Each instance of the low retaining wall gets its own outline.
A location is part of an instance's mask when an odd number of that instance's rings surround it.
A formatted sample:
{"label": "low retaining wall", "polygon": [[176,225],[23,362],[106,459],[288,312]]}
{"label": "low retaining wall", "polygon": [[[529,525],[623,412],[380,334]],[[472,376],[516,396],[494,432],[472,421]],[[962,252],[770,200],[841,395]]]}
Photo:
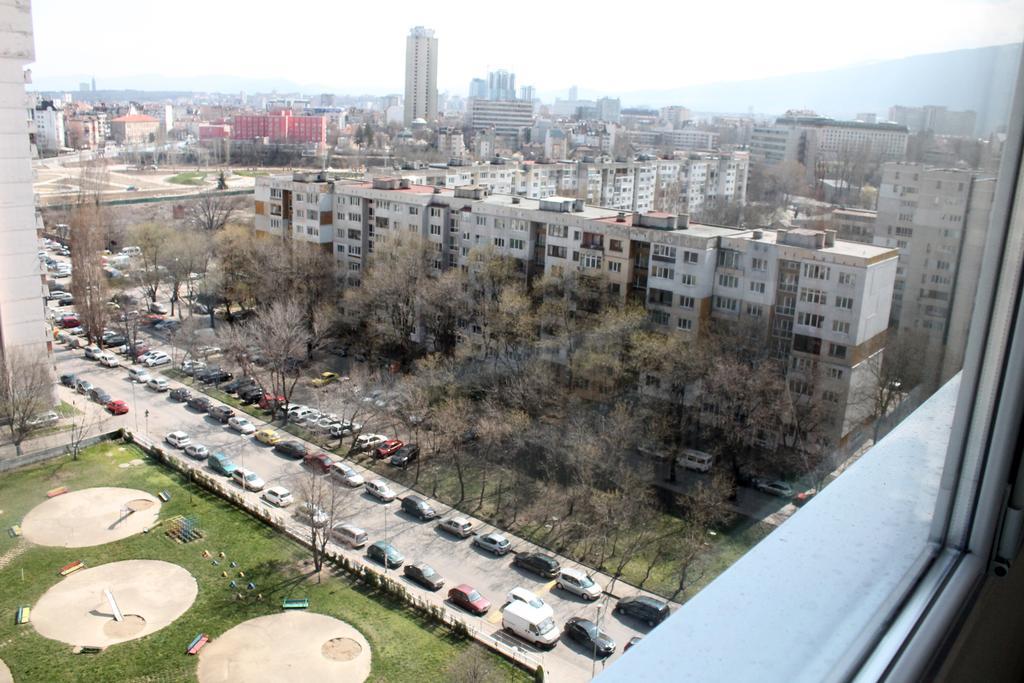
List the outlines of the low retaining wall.
{"label": "low retaining wall", "polygon": [[[39,463],[51,459],[71,454],[71,445],[62,445],[18,456],[0,459],[0,473]],[[82,440],[79,445],[79,450],[103,441],[115,439],[121,437],[121,429],[115,431],[88,437]]]}

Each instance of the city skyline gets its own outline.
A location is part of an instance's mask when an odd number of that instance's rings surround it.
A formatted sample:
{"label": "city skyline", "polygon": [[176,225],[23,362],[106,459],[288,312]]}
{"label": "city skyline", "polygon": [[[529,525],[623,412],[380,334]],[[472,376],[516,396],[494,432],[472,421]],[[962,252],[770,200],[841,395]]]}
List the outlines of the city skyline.
{"label": "city skyline", "polygon": [[[843,16],[844,36],[858,36],[870,30],[873,40],[838,39],[831,31],[811,30],[821,22],[820,10],[803,1],[792,3],[787,13],[754,5],[746,9],[746,22],[735,24],[735,8],[700,8],[701,19],[691,25],[729,27],[729,42],[750,47],[737,51],[722,50],[719,30],[687,34],[681,41],[676,25],[649,21],[641,14],[617,17],[619,36],[644,36],[645,60],[603,60],[589,65],[586,60],[552,60],[545,50],[522,50],[516,35],[531,35],[531,45],[565,44],[565,26],[574,26],[579,35],[602,35],[596,28],[598,17],[576,17],[570,8],[545,6],[545,22],[534,21],[532,11],[508,17],[498,31],[480,32],[462,15],[436,16],[420,5],[398,3],[392,16],[403,18],[387,22],[371,21],[364,8],[315,7],[320,20],[308,23],[309,12],[300,11],[279,15],[273,36],[259,30],[259,6],[242,16],[231,3],[209,6],[187,0],[177,16],[202,15],[204,21],[187,23],[190,50],[176,52],[172,63],[149,31],[129,31],[128,25],[145,25],[139,5],[113,0],[102,16],[81,6],[56,0],[40,0],[35,14],[37,46],[34,79],[44,87],[74,90],[83,77],[95,74],[102,89],[104,81],[138,81],[122,87],[158,89],[160,80],[174,81],[200,74],[221,74],[227,79],[290,79],[303,89],[378,95],[402,91],[405,36],[415,24],[433,28],[441,46],[437,88],[462,95],[471,79],[490,65],[501,64],[543,95],[563,91],[577,83],[583,92],[613,93],[813,72],[921,54],[1017,42],[1024,27],[1024,0],[989,3],[954,0],[933,4],[914,2],[892,6],[873,1],[865,4],[861,13]],[[117,42],[76,40],[89,32],[114,32],[120,36]],[[933,28],[927,32],[905,31],[926,10]],[[780,42],[774,38],[781,32],[806,36],[806,41]],[[345,55],[366,55],[373,67],[366,70],[363,58],[346,64]],[[226,27],[242,39],[225,41]],[[672,64],[698,64],[700,69],[674,68]],[[301,40],[271,40],[276,36],[301,36]],[[716,59],[695,61],[701,54],[717,54]],[[69,73],[66,64],[80,65],[81,71]],[[878,22],[875,13],[884,12],[888,21]],[[357,32],[338,28],[357,23]],[[344,36],[344,47],[339,52],[338,35]],[[300,64],[302,79],[293,78]]]}

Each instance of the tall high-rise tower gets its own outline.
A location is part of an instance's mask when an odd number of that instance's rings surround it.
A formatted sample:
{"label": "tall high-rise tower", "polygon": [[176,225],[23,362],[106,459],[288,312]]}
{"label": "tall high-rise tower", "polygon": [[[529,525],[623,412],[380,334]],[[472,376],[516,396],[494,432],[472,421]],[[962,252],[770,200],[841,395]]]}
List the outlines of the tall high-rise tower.
{"label": "tall high-rise tower", "polygon": [[407,39],[405,100],[404,105],[404,125],[409,126],[415,118],[421,118],[432,124],[438,113],[437,100],[437,66],[438,46],[433,30],[419,26],[412,29]]}

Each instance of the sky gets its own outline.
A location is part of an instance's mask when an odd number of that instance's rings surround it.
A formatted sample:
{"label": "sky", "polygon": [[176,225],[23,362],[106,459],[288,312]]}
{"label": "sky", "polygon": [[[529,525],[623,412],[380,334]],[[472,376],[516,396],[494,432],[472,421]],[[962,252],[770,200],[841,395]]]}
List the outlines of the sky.
{"label": "sky", "polygon": [[933,52],[1017,42],[1024,38],[1024,0],[865,0],[837,3],[808,0],[747,1],[634,5],[600,0],[587,2],[441,3],[422,1],[361,2],[320,0],[176,0],[167,4],[134,0],[32,0],[36,53],[32,79],[42,88],[76,89],[83,76],[95,75],[100,89],[107,83],[159,90],[164,79],[177,90],[181,79],[211,75],[256,79],[286,79],[301,86],[343,94],[383,94],[403,91],[405,39],[413,25],[431,27],[439,41],[438,90],[464,95],[472,78],[502,67],[517,74],[517,86],[534,85],[540,93],[563,93],[574,84],[586,93],[609,94],[809,72]]}

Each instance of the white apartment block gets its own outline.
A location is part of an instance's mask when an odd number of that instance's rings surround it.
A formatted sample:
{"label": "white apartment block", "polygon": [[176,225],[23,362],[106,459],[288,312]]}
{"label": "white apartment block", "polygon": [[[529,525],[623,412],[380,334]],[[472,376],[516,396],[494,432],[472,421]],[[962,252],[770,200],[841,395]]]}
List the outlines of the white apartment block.
{"label": "white apartment block", "polygon": [[31,122],[25,106],[26,65],[34,61],[34,45],[30,2],[0,0],[0,59],[0,187],[0,352],[14,348],[26,349],[30,353],[47,354],[52,343],[48,337],[43,296],[45,292],[45,273],[37,256],[40,245],[34,201],[29,132]]}
{"label": "white apartment block", "polygon": [[333,196],[333,249],[339,273],[357,287],[374,246],[398,234],[416,234],[431,245],[435,273],[451,268],[469,269],[473,250],[484,248],[515,259],[526,281],[543,274],[565,275],[571,272],[601,274],[614,297],[644,302],[652,323],[691,336],[699,334],[711,318],[764,320],[773,352],[788,362],[794,388],[835,404],[844,421],[834,427],[844,435],[863,418],[863,407],[850,401],[851,394],[866,377],[863,363],[882,351],[896,273],[897,251],[883,247],[836,241],[834,234],[807,230],[747,231],[690,222],[687,217],[660,212],[630,212],[589,205],[582,199],[553,195],[541,199],[489,193],[482,186],[443,188],[387,177],[364,181],[331,180],[325,172],[257,178],[255,227],[260,232],[305,240],[304,231],[276,227],[274,221],[289,220],[287,207],[299,205],[294,196],[315,191]]}
{"label": "white apartment block", "polygon": [[404,115],[404,126],[410,126],[415,119],[424,119],[428,124],[436,120],[438,112],[437,93],[438,40],[434,36],[434,31],[418,25],[411,30],[407,38],[406,53]]}
{"label": "white apartment block", "polygon": [[900,331],[922,332],[929,343],[922,355],[928,362],[926,370],[934,380],[943,381],[954,374],[962,364],[970,316],[981,266],[981,258],[994,196],[995,179],[968,170],[933,168],[911,163],[884,164],[873,237],[875,244],[899,250],[900,256],[891,315],[892,323]]}
{"label": "white apartment block", "polygon": [[467,107],[466,126],[475,131],[482,131],[493,130],[495,134],[511,141],[517,141],[525,130],[531,128],[533,124],[533,102],[523,100],[495,100],[471,98]]}
{"label": "white apartment block", "polygon": [[65,146],[65,124],[63,108],[55,106],[51,101],[45,101],[31,109],[31,114],[35,127],[35,143],[40,154],[55,155]]}

